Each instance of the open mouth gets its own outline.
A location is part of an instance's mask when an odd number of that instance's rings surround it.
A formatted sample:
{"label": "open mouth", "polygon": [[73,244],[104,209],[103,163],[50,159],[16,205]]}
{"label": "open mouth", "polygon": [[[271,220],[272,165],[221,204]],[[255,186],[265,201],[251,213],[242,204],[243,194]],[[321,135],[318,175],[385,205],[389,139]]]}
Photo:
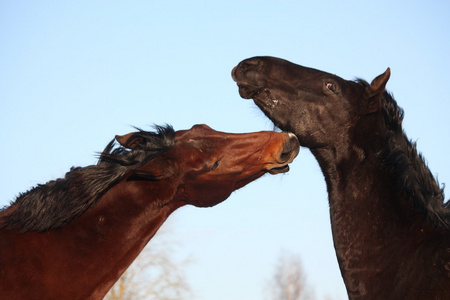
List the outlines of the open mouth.
{"label": "open mouth", "polygon": [[239,93],[242,98],[246,99],[250,99],[254,98],[259,94],[264,91],[264,88],[263,88],[252,82],[244,79],[243,77],[242,79],[242,72],[238,72],[239,67],[237,65],[232,71],[232,78],[237,84],[239,89]]}
{"label": "open mouth", "polygon": [[289,165],[286,165],[282,166],[270,169],[268,172],[269,173],[273,175],[277,174],[284,173],[288,172],[290,168],[289,169]]}
{"label": "open mouth", "polygon": [[239,92],[240,96],[245,99],[250,99],[254,98],[260,94],[263,90],[263,88],[260,88],[256,86],[248,84],[238,84]]}
{"label": "open mouth", "polygon": [[271,109],[275,108],[281,102],[277,98],[273,97],[270,90],[267,88],[263,88],[255,85],[245,84],[238,84],[240,96],[245,99],[253,99],[256,103]]}
{"label": "open mouth", "polygon": [[246,80],[240,80],[235,76],[233,71],[233,79],[237,84],[240,96],[245,99],[253,99],[258,105],[258,103],[262,106],[272,109],[276,107],[280,103],[279,99],[272,94],[270,89],[253,82]]}

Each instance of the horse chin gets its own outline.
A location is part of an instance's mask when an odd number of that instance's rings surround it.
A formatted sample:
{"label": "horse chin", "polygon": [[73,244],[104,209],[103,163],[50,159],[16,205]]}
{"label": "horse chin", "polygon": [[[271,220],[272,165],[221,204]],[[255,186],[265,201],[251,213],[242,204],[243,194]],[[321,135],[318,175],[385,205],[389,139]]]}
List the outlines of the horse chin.
{"label": "horse chin", "polygon": [[271,111],[275,109],[279,106],[281,102],[279,98],[273,95],[272,94],[270,89],[266,88],[259,88],[256,93],[255,91],[252,96],[252,97],[255,103],[258,107],[264,111]]}
{"label": "horse chin", "polygon": [[236,190],[259,178],[265,174],[267,172],[263,170],[260,171],[248,177],[242,179],[236,182],[235,186],[235,190]]}

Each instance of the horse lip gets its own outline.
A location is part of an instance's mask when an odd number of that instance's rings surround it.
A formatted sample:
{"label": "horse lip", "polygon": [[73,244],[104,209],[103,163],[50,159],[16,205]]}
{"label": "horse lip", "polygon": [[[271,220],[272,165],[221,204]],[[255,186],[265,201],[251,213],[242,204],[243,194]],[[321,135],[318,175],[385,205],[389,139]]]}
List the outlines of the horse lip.
{"label": "horse lip", "polygon": [[242,98],[246,99],[250,99],[254,98],[260,94],[263,90],[263,89],[256,85],[245,83],[238,83],[239,93]]}
{"label": "horse lip", "polygon": [[236,72],[238,67],[239,66],[235,66],[232,70],[231,74],[233,81],[237,82]]}
{"label": "horse lip", "polygon": [[285,173],[289,171],[290,169],[289,165],[287,164],[282,166],[271,168],[273,169],[268,170],[268,174],[269,173],[273,175],[279,174],[281,173]]}

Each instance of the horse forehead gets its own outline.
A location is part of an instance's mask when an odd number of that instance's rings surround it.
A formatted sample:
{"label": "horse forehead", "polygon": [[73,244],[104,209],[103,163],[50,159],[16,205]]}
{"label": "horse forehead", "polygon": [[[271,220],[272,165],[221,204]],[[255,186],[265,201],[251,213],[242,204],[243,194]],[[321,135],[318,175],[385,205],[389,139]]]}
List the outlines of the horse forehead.
{"label": "horse forehead", "polygon": [[187,130],[181,130],[176,132],[175,137],[175,142],[187,142],[195,140],[221,139],[225,139],[230,136],[233,136],[233,134],[217,131],[213,129],[206,125],[194,125],[191,129]]}
{"label": "horse forehead", "polygon": [[277,133],[269,131],[265,131],[250,133],[229,133],[217,131],[209,128],[209,129],[195,131],[189,130],[179,132],[179,135],[175,139],[174,151],[185,154],[194,152],[198,152],[206,154],[209,153],[217,153],[223,151],[230,151],[231,146],[234,152],[240,149],[246,151],[259,145],[268,143]]}
{"label": "horse forehead", "polygon": [[260,60],[261,64],[260,71],[269,73],[273,73],[273,75],[277,76],[289,77],[285,79],[292,79],[292,80],[309,78],[307,79],[313,79],[332,78],[336,80],[340,80],[345,81],[345,80],[338,76],[334,74],[317,69],[312,68],[294,63],[280,58],[272,57],[256,57],[252,60]]}

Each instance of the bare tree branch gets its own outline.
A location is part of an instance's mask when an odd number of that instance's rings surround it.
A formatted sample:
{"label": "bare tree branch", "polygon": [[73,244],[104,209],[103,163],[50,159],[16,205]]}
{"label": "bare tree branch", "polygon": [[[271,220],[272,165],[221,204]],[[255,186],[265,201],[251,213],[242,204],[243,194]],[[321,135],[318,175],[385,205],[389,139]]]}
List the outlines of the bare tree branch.
{"label": "bare tree branch", "polygon": [[311,299],[306,284],[305,275],[303,271],[301,261],[299,256],[293,255],[283,252],[280,256],[275,271],[274,276],[269,285],[271,295],[273,300],[290,300]]}

